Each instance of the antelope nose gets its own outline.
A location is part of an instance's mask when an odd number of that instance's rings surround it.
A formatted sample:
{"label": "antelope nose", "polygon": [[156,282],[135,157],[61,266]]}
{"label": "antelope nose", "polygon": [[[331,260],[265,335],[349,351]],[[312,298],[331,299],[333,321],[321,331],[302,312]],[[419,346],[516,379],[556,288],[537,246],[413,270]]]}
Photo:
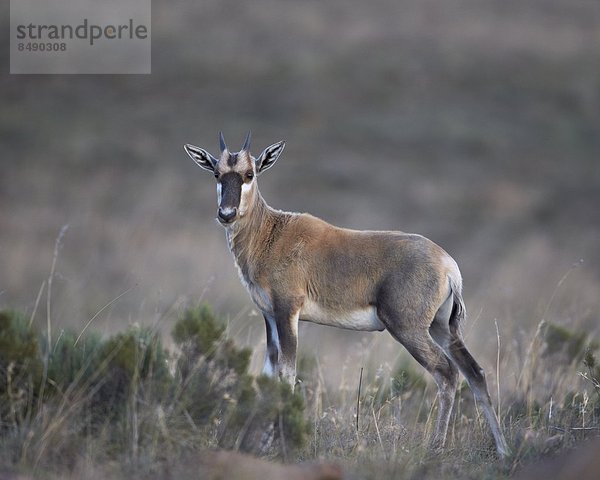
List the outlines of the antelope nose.
{"label": "antelope nose", "polygon": [[234,219],[237,213],[237,208],[231,208],[228,207],[224,208],[219,208],[218,213],[219,218],[226,223],[228,223]]}

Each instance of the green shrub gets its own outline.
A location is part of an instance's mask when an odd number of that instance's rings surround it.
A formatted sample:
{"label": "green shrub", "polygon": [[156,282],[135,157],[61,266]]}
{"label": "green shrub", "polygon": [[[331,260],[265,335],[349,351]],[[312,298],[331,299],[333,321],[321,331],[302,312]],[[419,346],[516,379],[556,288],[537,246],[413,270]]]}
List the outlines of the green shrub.
{"label": "green shrub", "polygon": [[81,337],[77,342],[77,333],[68,330],[61,332],[54,346],[48,360],[48,380],[53,389],[48,389],[49,394],[58,389],[62,394],[67,388],[73,388],[78,385],[83,388],[90,387],[97,379],[100,360],[100,352],[103,342],[99,334],[94,333]]}
{"label": "green shrub", "polygon": [[185,311],[175,325],[172,334],[174,340],[180,351],[177,362],[176,374],[180,385],[177,399],[179,408],[189,414],[195,423],[200,425],[211,423],[212,419],[221,416],[231,402],[235,402],[248,382],[243,381],[246,375],[251,352],[246,349],[238,349],[231,340],[225,339],[225,329],[220,323],[209,306],[202,305]]}
{"label": "green shrub", "polygon": [[[179,451],[217,446],[264,453],[279,443],[284,453],[302,445],[308,432],[302,396],[277,380],[262,377],[257,380],[248,372],[251,350],[237,347],[227,336],[223,325],[207,305],[184,311],[173,330],[173,337],[180,350],[171,356],[163,347],[159,333],[149,328],[135,326],[106,339],[92,332],[80,338],[71,330],[61,331],[48,353],[47,342],[16,312],[0,312],[0,451],[3,457],[51,465],[74,465],[93,448],[95,458],[120,459],[162,458]],[[172,357],[175,367],[172,374],[168,365]]]}
{"label": "green shrub", "polygon": [[181,392],[178,399],[178,406],[191,416],[197,426],[217,425],[217,444],[226,448],[237,448],[256,453],[263,450],[266,434],[275,426],[276,433],[281,434],[281,441],[287,443],[288,447],[295,448],[303,444],[308,427],[304,419],[304,401],[299,393],[294,394],[289,386],[277,380],[261,377],[254,383],[248,372],[251,350],[238,348],[233,341],[225,337],[225,329],[208,306],[202,306],[185,311],[173,329],[173,337],[181,352],[177,364],[177,376],[181,383]]}
{"label": "green shrub", "polygon": [[137,379],[144,381],[148,380],[165,381],[168,376],[168,353],[164,350],[159,333],[147,327],[132,326],[127,332],[118,334],[107,340],[103,345],[100,351],[101,362],[108,362],[107,373],[111,376],[115,375],[123,377],[129,384]]}
{"label": "green shrub", "polygon": [[264,453],[265,444],[270,442],[269,433],[274,438],[278,439],[280,447],[283,453],[303,446],[310,431],[310,426],[306,421],[304,415],[304,401],[301,393],[292,391],[291,386],[276,379],[265,376],[261,376],[256,379],[256,393],[252,395],[247,402],[240,401],[232,413],[227,424],[229,432],[221,439],[221,446],[228,448],[236,446],[243,451],[254,453]]}
{"label": "green shrub", "polygon": [[197,426],[208,428],[213,425],[217,426],[215,443],[233,448],[245,421],[237,422],[238,416],[246,417],[254,404],[256,396],[252,377],[247,373],[251,351],[247,349],[238,349],[233,342],[225,337],[225,329],[208,305],[202,305],[185,311],[174,327],[172,334],[174,340],[180,351],[176,371],[180,390],[177,400],[177,408],[189,415]]}
{"label": "green shrub", "polygon": [[[221,341],[225,328],[218,323],[212,310],[208,305],[204,304],[199,307],[188,309],[184,312],[173,328],[172,335],[175,342],[180,349],[182,354],[179,361],[179,366],[181,373],[186,377],[192,365],[201,357],[211,359],[214,355],[216,348],[216,344]],[[184,361],[188,361],[191,363],[184,366]]]}
{"label": "green shrub", "polygon": [[123,409],[130,401],[161,402],[170,388],[172,380],[168,368],[168,355],[163,347],[159,333],[146,327],[132,326],[128,331],[115,335],[104,342],[98,350],[98,357],[92,362],[102,373],[94,383],[97,391],[92,400],[93,410],[104,418],[116,418],[123,413]]}
{"label": "green shrub", "polygon": [[13,425],[23,422],[23,417],[30,408],[33,400],[39,389],[43,372],[43,363],[41,358],[37,332],[29,326],[23,315],[13,311],[0,311],[0,419],[3,425],[7,422]]}
{"label": "green shrub", "polygon": [[178,362],[178,367],[181,375],[185,378],[193,366],[201,359],[208,361],[215,360],[220,367],[233,370],[239,375],[246,373],[248,368],[251,354],[251,349],[238,349],[231,340],[225,338],[225,327],[221,325],[210,306],[204,304],[198,307],[186,310],[175,325],[172,334],[173,339],[181,351],[181,355]]}

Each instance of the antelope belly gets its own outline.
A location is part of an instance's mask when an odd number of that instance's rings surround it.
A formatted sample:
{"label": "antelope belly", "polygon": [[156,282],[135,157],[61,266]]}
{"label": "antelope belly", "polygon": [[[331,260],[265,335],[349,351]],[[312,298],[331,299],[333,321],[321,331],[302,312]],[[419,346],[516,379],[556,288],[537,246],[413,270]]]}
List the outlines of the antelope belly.
{"label": "antelope belly", "polygon": [[325,309],[315,302],[310,300],[306,300],[300,312],[299,316],[300,320],[313,322],[319,324],[354,330],[367,331],[383,331],[385,327],[378,317],[374,306],[359,309],[339,310],[335,310]]}

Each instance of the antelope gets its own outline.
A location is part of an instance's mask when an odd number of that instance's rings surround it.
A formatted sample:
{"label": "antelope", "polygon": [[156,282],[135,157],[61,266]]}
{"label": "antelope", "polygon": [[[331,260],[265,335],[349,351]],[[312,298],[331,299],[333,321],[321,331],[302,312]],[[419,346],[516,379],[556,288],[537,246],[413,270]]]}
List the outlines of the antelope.
{"label": "antelope", "polygon": [[183,148],[198,166],[213,173],[217,181],[217,219],[225,229],[227,242],[236,264],[242,282],[264,317],[266,328],[266,351],[263,373],[289,382],[293,389],[295,381],[299,320],[359,331],[388,331],[433,376],[438,388],[438,413],[429,445],[432,450],[439,451],[444,446],[460,371],[466,379],[489,424],[499,457],[507,457],[509,450],[490,399],[484,372],[464,345],[460,325],[465,316],[461,275],[455,260],[434,242],[420,235],[393,231],[358,231],[337,227],[309,214],[278,211],[267,205],[258,188],[257,177],[275,164],[285,147],[284,140],[269,146],[256,158],[250,154],[251,135],[249,131],[241,150],[234,153],[229,150],[221,132],[219,159],[200,147],[188,144]]}

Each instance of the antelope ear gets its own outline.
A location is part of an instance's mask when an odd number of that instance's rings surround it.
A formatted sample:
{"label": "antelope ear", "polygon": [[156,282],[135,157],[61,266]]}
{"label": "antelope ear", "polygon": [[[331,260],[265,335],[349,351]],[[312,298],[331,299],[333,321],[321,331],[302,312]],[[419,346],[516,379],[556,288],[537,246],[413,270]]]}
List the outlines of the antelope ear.
{"label": "antelope ear", "polygon": [[281,141],[266,148],[256,160],[255,160],[257,172],[261,173],[269,168],[274,165],[277,160],[282,152],[285,146],[285,141]]}
{"label": "antelope ear", "polygon": [[197,165],[204,169],[214,172],[218,160],[205,150],[199,147],[189,144],[185,144],[184,148],[187,153],[194,161]]}

